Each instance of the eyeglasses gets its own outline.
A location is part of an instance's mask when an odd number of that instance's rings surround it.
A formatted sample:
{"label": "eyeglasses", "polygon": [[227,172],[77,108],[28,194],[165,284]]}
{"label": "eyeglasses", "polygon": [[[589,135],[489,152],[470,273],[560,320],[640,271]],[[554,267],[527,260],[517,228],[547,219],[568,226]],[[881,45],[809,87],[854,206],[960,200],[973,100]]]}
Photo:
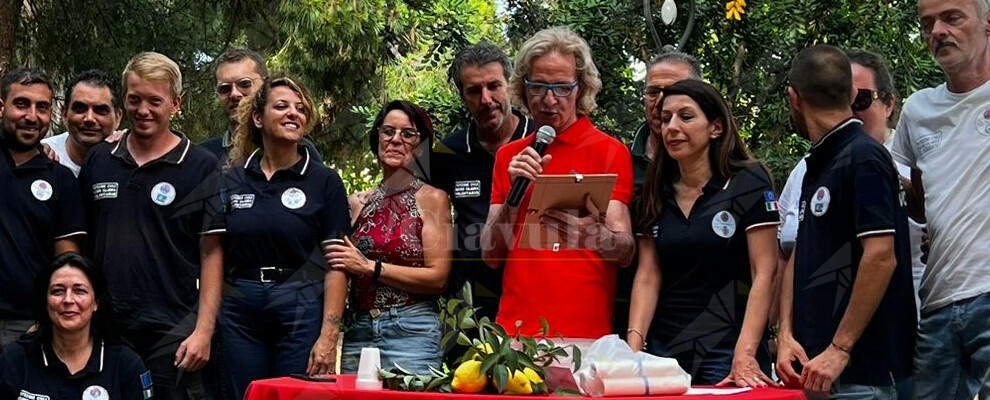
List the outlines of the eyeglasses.
{"label": "eyeglasses", "polygon": [[566,97],[570,96],[578,85],[577,81],[571,83],[561,84],[552,84],[532,82],[524,78],[524,84],[528,95],[536,97],[541,97],[546,95],[548,91],[552,92],[555,97]]}
{"label": "eyeglasses", "polygon": [[642,92],[643,97],[650,100],[654,100],[662,96],[663,91],[664,87],[656,85],[645,86]]}
{"label": "eyeglasses", "polygon": [[216,86],[216,92],[221,95],[229,95],[232,91],[234,86],[236,85],[239,91],[244,92],[248,90],[252,87],[254,83],[254,79],[249,77],[245,77],[237,80],[233,83],[229,82],[225,82],[221,83]]}
{"label": "eyeglasses", "polygon": [[386,140],[391,140],[397,134],[401,134],[401,137],[404,142],[410,143],[420,136],[420,133],[414,129],[410,128],[401,129],[401,130],[394,127],[388,126],[382,126],[379,131],[380,137]]}
{"label": "eyeglasses", "polygon": [[874,101],[888,98],[889,94],[882,91],[866,89],[858,89],[855,98],[851,105],[852,111],[859,112],[868,109]]}

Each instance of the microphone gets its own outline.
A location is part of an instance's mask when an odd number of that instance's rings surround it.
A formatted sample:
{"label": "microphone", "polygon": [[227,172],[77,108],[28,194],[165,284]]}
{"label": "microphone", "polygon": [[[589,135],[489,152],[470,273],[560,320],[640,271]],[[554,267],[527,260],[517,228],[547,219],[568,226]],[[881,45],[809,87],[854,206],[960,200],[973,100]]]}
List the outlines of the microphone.
{"label": "microphone", "polygon": [[[555,137],[556,133],[555,129],[547,125],[540,127],[536,133],[536,137],[531,146],[542,158],[548,145],[552,142]],[[507,203],[510,206],[515,207],[519,205],[528,187],[530,180],[524,177],[517,177],[514,181],[508,196]]]}

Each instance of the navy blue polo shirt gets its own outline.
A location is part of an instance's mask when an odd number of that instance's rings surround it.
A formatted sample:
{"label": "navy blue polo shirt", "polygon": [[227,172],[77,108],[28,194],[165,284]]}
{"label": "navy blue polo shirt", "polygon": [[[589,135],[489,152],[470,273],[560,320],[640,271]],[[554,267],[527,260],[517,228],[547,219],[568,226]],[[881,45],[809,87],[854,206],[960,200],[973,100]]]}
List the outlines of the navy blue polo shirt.
{"label": "navy blue polo shirt", "polygon": [[[213,154],[217,157],[221,164],[226,163],[228,158],[230,149],[233,144],[228,132],[226,131],[220,135],[202,141],[199,146]],[[301,143],[309,149],[312,159],[317,163],[323,164],[321,155],[313,142],[304,137]]]}
{"label": "navy blue polo shirt", "polygon": [[[480,235],[487,219],[490,202],[495,155],[487,151],[479,141],[476,127],[473,121],[469,126],[444,138],[441,146],[437,146],[432,155],[430,184],[446,192],[450,198],[455,214],[454,222],[457,229],[456,251],[447,289],[448,295],[452,295],[461,290],[465,281],[469,280],[475,283],[474,291],[475,297],[499,296],[502,289],[502,270],[489,268],[481,256]],[[510,140],[517,140],[538,129],[534,122],[518,111],[512,110],[519,120]]]}
{"label": "navy blue polo shirt", "polygon": [[743,322],[749,292],[752,282],[747,230],[780,224],[771,179],[761,165],[755,163],[728,179],[715,172],[686,216],[678,206],[672,182],[663,184],[663,204],[661,217],[651,226],[663,279],[650,333],[664,344],[667,350],[687,369],[691,368],[705,356],[698,348],[733,350]]}
{"label": "navy blue polo shirt", "polygon": [[811,358],[820,353],[830,344],[848,305],[863,253],[861,238],[873,235],[894,235],[897,265],[881,303],[860,338],[851,349],[850,362],[840,377],[842,383],[878,386],[891,386],[891,376],[897,381],[911,374],[916,322],[906,213],[899,199],[899,180],[892,159],[886,149],[865,133],[859,120],[849,118],[826,135],[811,149],[801,191],[794,271],[793,334]]}
{"label": "navy blue polo shirt", "polygon": [[0,283],[3,293],[0,297],[0,319],[32,319],[31,301],[34,297],[31,292],[35,277],[40,270],[51,263],[54,257],[56,240],[85,234],[82,204],[77,181],[71,171],[40,154],[16,167],[10,153],[0,139],[0,187],[3,191],[3,198],[0,202]]}
{"label": "navy blue polo shirt", "polygon": [[226,232],[224,239],[225,266],[228,271],[272,267],[294,270],[306,267],[306,271],[321,279],[326,269],[320,242],[329,238],[338,238],[350,233],[350,215],[345,186],[337,173],[312,159],[309,149],[299,145],[301,160],[290,168],[276,171],[268,181],[260,167],[262,153],[258,149],[248,158],[244,166],[227,171],[224,185]]}
{"label": "navy blue polo shirt", "polygon": [[4,349],[0,365],[0,399],[42,399],[143,400],[152,396],[152,376],[140,358],[135,352],[120,344],[108,344],[101,340],[95,339],[90,357],[85,367],[75,374],[70,374],[66,366],[53,351],[50,344],[43,344],[34,338],[18,340],[7,345]]}
{"label": "navy blue polo shirt", "polygon": [[174,326],[195,312],[198,299],[198,279],[200,275],[200,239],[203,234],[222,232],[212,220],[220,210],[219,188],[220,178],[217,159],[208,152],[191,143],[184,134],[172,131],[182,139],[178,145],[160,158],[138,167],[126,145],[129,133],[115,144],[101,143],[91,148],[79,178],[86,208],[93,259],[104,269],[117,318],[133,329],[154,329]]}

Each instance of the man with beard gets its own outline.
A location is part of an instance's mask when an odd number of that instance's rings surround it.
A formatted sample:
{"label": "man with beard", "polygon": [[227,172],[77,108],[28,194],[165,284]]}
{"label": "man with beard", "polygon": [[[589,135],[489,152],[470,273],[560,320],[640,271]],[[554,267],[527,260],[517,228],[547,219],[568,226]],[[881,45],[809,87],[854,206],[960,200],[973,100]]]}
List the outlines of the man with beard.
{"label": "man with beard", "polygon": [[449,69],[449,79],[455,84],[465,107],[471,115],[471,122],[467,127],[447,136],[432,154],[431,183],[448,193],[454,209],[457,232],[457,247],[447,289],[447,296],[457,295],[466,281],[472,283],[473,305],[480,308],[478,315],[494,319],[498,309],[498,303],[502,288],[502,270],[488,268],[481,257],[480,234],[488,215],[495,155],[499,148],[510,141],[524,137],[536,128],[532,121],[511,107],[508,90],[511,61],[500,48],[489,42],[484,41],[459,51]]}
{"label": "man with beard", "polygon": [[84,232],[80,195],[76,180],[68,169],[50,160],[40,152],[39,144],[50,128],[53,92],[48,77],[40,70],[16,69],[4,76],[0,85],[0,112],[3,116],[0,145],[0,186],[4,191],[4,197],[0,204],[0,303],[0,341],[4,345],[18,338],[32,323],[31,289],[36,275],[43,267],[49,265],[56,255],[70,251],[77,252],[79,248],[77,241]]}
{"label": "man with beard", "polygon": [[837,398],[896,399],[895,383],[910,375],[914,333],[916,323],[906,214],[899,202],[899,182],[891,157],[884,147],[865,133],[860,120],[854,118],[851,108],[852,72],[849,59],[840,49],[831,46],[819,45],[801,51],[793,61],[789,74],[788,96],[792,120],[799,133],[813,142],[799,200],[799,226],[795,249],[784,270],[780,294],[780,329],[777,370],[786,385],[802,387],[810,398]]}
{"label": "man with beard", "polygon": [[89,149],[112,134],[120,122],[122,114],[116,82],[111,76],[100,70],[88,70],[74,77],[65,90],[65,105],[62,111],[63,120],[67,128],[67,132],[41,140],[43,144],[48,145],[57,156],[59,163],[69,168],[77,177]]}
{"label": "man with beard", "polygon": [[[228,118],[227,130],[220,135],[203,141],[200,146],[214,154],[222,163],[226,163],[230,149],[233,144],[232,139],[238,125],[238,117],[237,110],[241,100],[251,101],[264,80],[269,79],[269,73],[265,61],[261,55],[255,51],[244,49],[230,49],[216,58],[216,91],[221,105]],[[302,142],[309,150],[309,154],[314,157],[316,161],[322,163],[322,158],[315,146],[309,139],[303,138]]]}

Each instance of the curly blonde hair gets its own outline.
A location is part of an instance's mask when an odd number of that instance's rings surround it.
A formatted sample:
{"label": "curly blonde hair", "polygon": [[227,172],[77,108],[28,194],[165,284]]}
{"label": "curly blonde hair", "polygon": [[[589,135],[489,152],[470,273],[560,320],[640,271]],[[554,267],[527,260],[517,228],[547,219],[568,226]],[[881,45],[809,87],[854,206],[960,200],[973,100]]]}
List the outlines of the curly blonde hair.
{"label": "curly blonde hair", "polygon": [[580,96],[577,101],[576,110],[578,115],[588,115],[596,109],[596,96],[602,86],[599,71],[592,59],[590,46],[581,36],[565,26],[558,26],[539,31],[524,43],[521,47],[514,63],[515,67],[509,85],[513,104],[528,111],[525,86],[524,80],[529,76],[534,59],[553,52],[561,54],[574,56],[577,82],[580,89]]}
{"label": "curly blonde hair", "polygon": [[244,163],[249,156],[257,149],[263,147],[262,139],[264,127],[256,126],[253,119],[255,115],[262,115],[268,103],[269,94],[273,88],[283,86],[289,88],[299,95],[303,104],[303,113],[306,117],[306,123],[303,128],[304,134],[308,134],[316,125],[319,117],[313,101],[304,87],[285,75],[273,78],[265,79],[260,88],[249,101],[240,101],[236,113],[238,125],[233,137],[233,142],[227,164],[228,167],[238,166]]}

